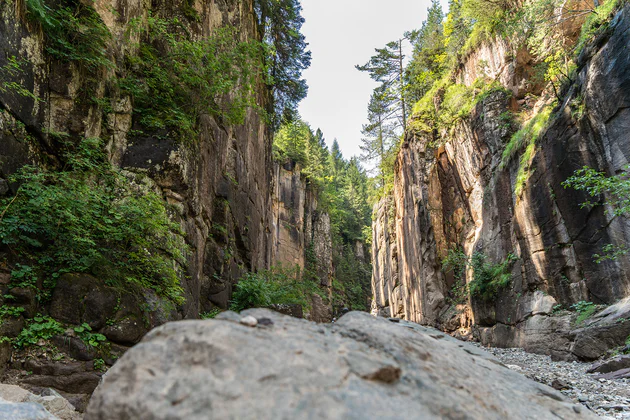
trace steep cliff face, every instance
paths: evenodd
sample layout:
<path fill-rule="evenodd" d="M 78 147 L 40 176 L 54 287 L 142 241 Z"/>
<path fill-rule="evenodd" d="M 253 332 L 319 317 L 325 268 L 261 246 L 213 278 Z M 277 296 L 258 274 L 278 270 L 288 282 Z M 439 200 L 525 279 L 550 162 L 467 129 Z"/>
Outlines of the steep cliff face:
<path fill-rule="evenodd" d="M 605 206 L 580 208 L 579 204 L 588 200 L 584 193 L 564 188 L 562 183 L 578 169 L 589 166 L 609 174 L 620 173 L 630 157 L 627 130 L 629 119 L 626 110 L 630 95 L 629 59 L 626 50 L 629 43 L 630 9 L 626 6 L 612 21 L 606 33 L 598 37 L 579 57 L 576 80 L 565 92 L 531 154 L 523 159 L 507 160 L 501 156 L 514 131 L 503 117 L 516 106 L 527 106 L 523 93 L 537 88 L 526 84 L 527 60 L 522 53 L 511 51 L 500 41 L 477 52 L 493 57 L 490 72 L 514 93 L 513 99 L 499 91 L 489 95 L 475 106 L 470 116 L 462 121 L 449 133 L 408 132 L 397 161 L 395 187 L 396 243 L 393 247 L 386 232 L 388 220 L 378 211 L 374 239 L 375 270 L 373 286 L 377 304 L 396 315 L 394 288 L 382 286 L 391 282 L 393 266 L 398 272 L 405 318 L 452 331 L 475 324 L 475 332 L 483 343 L 500 346 L 520 346 L 539 352 L 572 354 L 575 335 L 567 333 L 572 327 L 569 318 L 551 317 L 554 306 L 561 304 L 565 308 L 580 301 L 610 304 L 630 295 L 630 267 L 627 258 L 595 264 L 593 257 L 607 244 L 622 245 L 630 239 L 627 219 L 612 216 Z M 510 253 L 518 257 L 511 267 L 511 286 L 498 291 L 492 300 L 472 297 L 468 304 L 457 304 L 454 273 L 442 269 L 442 263 L 449 250 L 460 248 L 469 256 L 481 252 L 493 263 L 505 261 Z M 464 68 L 458 76 L 463 83 L 471 83 L 476 70 Z M 555 331 L 563 331 L 560 341 L 540 339 Z M 384 264 L 395 247 L 399 253 L 396 263 Z M 472 273 L 469 268 L 466 278 L 471 281 Z"/>
<path fill-rule="evenodd" d="M 2 2 L 0 23 L 1 47 L 0 67 L 7 66 L 9 57 L 16 57 L 20 70 L 10 74 L 11 79 L 25 88 L 29 95 L 0 90 L 0 183 L 6 186 L 6 178 L 26 163 L 38 161 L 54 168 L 61 148 L 60 138 L 72 140 L 87 137 L 100 137 L 106 144 L 111 162 L 125 171 L 130 178 L 141 179 L 148 189 L 156 192 L 175 209 L 173 216 L 181 225 L 190 249 L 184 284 L 186 302 L 180 313 L 185 317 L 193 317 L 216 306 L 226 308 L 234 281 L 244 272 L 269 266 L 272 258 L 271 201 L 273 178 L 269 138 L 264 122 L 254 110 L 247 111 L 243 125 L 229 125 L 210 115 L 200 116 L 198 139 L 187 145 L 167 139 L 161 133 L 141 132 L 132 97 L 121 94 L 114 80 L 127 55 L 137 52 L 138 44 L 128 34 L 132 26 L 145 24 L 150 13 L 168 18 L 179 17 L 194 39 L 204 39 L 219 27 L 232 26 L 241 41 L 258 38 L 252 1 L 225 2 L 217 1 L 171 3 L 103 0 L 94 4 L 97 18 L 111 35 L 107 37 L 107 54 L 115 65 L 87 71 L 82 63 L 61 60 L 50 54 L 45 31 L 27 15 L 25 2 Z M 256 88 L 260 103 L 265 103 L 266 92 L 260 84 Z"/>
<path fill-rule="evenodd" d="M 346 287 L 350 288 L 355 278 L 346 278 L 348 272 L 341 272 L 340 265 L 345 252 L 353 252 L 351 258 L 356 260 L 359 265 L 366 268 L 369 264 L 369 258 L 361 241 L 357 241 L 352 249 L 343 246 L 340 238 L 334 236 L 330 215 L 319 205 L 317 188 L 310 184 L 297 163 L 289 162 L 284 164 L 275 164 L 276 178 L 276 186 L 273 198 L 273 220 L 274 236 L 272 260 L 275 264 L 289 270 L 298 267 L 302 276 L 308 276 L 315 281 L 320 292 L 310 295 L 310 311 L 305 315 L 308 319 L 320 322 L 330 322 L 335 314 L 343 307 L 350 305 Z M 342 290 L 335 289 L 334 279 L 338 282 L 335 286 L 341 286 Z"/>

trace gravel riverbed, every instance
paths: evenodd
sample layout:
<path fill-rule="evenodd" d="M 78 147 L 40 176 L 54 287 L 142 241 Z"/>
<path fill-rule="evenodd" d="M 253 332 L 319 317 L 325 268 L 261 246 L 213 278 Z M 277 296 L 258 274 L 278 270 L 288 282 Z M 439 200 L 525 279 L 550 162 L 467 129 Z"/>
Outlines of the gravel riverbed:
<path fill-rule="evenodd" d="M 520 349 L 483 348 L 491 353 L 509 368 L 519 372 L 532 379 L 550 386 L 556 381 L 556 387 L 567 387 L 559 391 L 571 399 L 584 405 L 603 417 L 630 420 L 630 379 L 613 380 L 597 379 L 591 374 L 585 373 L 592 363 L 568 362 L 553 362 L 549 356 L 528 353 Z"/>

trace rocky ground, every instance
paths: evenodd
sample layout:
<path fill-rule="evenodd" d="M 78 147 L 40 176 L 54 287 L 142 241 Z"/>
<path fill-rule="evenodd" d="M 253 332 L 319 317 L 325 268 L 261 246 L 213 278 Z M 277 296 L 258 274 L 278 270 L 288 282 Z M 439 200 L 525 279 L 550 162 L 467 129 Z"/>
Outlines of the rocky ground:
<path fill-rule="evenodd" d="M 483 348 L 495 356 L 503 363 L 511 369 L 521 373 L 534 380 L 554 387 L 570 398 L 588 407 L 603 417 L 619 419 L 630 419 L 630 379 L 622 379 L 610 380 L 602 378 L 597 378 L 597 375 L 586 373 L 593 364 L 576 362 L 553 362 L 549 356 L 528 353 L 520 349 Z"/>

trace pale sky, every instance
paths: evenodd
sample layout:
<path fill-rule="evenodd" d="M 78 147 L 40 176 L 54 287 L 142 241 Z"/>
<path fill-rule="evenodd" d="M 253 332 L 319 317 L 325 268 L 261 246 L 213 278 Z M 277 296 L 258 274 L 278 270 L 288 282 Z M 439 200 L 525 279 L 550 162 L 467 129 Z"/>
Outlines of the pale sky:
<path fill-rule="evenodd" d="M 371 92 L 376 85 L 366 73 L 360 72 L 353 66 L 366 63 L 374 53 L 374 48 L 383 48 L 386 43 L 401 38 L 404 32 L 419 28 L 425 19 L 430 0 L 302 0 L 304 23 L 302 30 L 312 52 L 312 65 L 304 72 L 309 88 L 308 97 L 301 102 L 299 109 L 301 116 L 315 130 L 321 127 L 329 147 L 336 137 L 346 158 L 360 154 L 361 127 L 367 122 L 367 106 Z"/>

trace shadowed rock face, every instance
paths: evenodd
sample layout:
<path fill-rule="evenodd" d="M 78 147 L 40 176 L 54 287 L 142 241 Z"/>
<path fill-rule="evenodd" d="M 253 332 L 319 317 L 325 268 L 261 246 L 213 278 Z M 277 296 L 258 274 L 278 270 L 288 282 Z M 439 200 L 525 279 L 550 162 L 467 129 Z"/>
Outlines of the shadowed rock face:
<path fill-rule="evenodd" d="M 134 120 L 132 98 L 118 94 L 112 71 L 86 72 L 73 63 L 62 63 L 47 54 L 43 32 L 25 17 L 24 2 L 3 2 L 0 6 L 0 67 L 7 65 L 7 57 L 15 56 L 21 64 L 21 70 L 8 81 L 18 83 L 42 100 L 38 101 L 6 91 L 0 94 L 0 195 L 8 194 L 8 177 L 26 163 L 42 162 L 51 167 L 56 167 L 60 145 L 54 133 L 65 133 L 71 142 L 86 137 L 100 137 L 106 143 L 112 163 L 127 171 L 130 177 L 143 177 L 148 188 L 157 192 L 176 209 L 174 217 L 181 225 L 191 249 L 188 262 L 188 272 L 183 281 L 187 302 L 180 312 L 183 317 L 193 317 L 216 306 L 226 307 L 234 283 L 243 272 L 270 266 L 272 257 L 271 204 L 273 173 L 271 158 L 271 139 L 262 118 L 253 111 L 249 111 L 242 126 L 229 126 L 209 116 L 200 116 L 199 138 L 186 145 L 171 141 L 156 133 L 138 134 L 138 122 Z M 135 0 L 98 0 L 93 6 L 112 35 L 108 52 L 117 65 L 124 63 L 124 53 L 133 54 L 134 42 L 124 36 L 133 20 L 143 21 L 151 10 L 166 18 L 179 17 L 194 39 L 210 35 L 216 27 L 228 25 L 234 27 L 242 40 L 258 39 L 251 0 L 231 2 L 209 0 L 191 5 L 186 2 L 142 2 Z M 199 18 L 193 22 L 180 16 L 185 7 L 195 7 Z M 266 89 L 262 84 L 255 89 L 262 105 L 266 102 Z M 105 112 L 97 103 L 108 103 L 112 107 Z"/>
<path fill-rule="evenodd" d="M 249 310 L 241 315 L 257 317 L 259 327 L 252 328 L 239 324 L 240 315 L 228 313 L 222 316 L 231 320 L 186 321 L 167 324 L 149 333 L 141 343 L 132 349 L 112 368 L 96 391 L 87 411 L 86 419 L 123 419 L 127 418 L 182 419 L 222 418 L 246 419 L 323 418 L 329 419 L 402 418 L 463 418 L 486 419 L 521 418 L 597 418 L 584 408 L 570 403 L 557 391 L 532 381 L 504 367 L 493 357 L 478 348 L 457 341 L 436 330 L 405 322 L 397 324 L 356 312 L 345 315 L 335 324 L 321 325 L 288 317 L 266 310 Z"/>
<path fill-rule="evenodd" d="M 563 188 L 562 183 L 578 169 L 589 166 L 609 174 L 618 173 L 630 160 L 630 115 L 627 111 L 630 101 L 630 64 L 627 47 L 630 43 L 630 9 L 627 5 L 612 21 L 606 34 L 594 41 L 580 56 L 576 81 L 568 90 L 538 142 L 529 166 L 529 175 L 518 195 L 516 185 L 521 158 L 515 158 L 504 167 L 500 166 L 502 152 L 513 132 L 500 119 L 513 106 L 503 93 L 492 94 L 476 106 L 469 118 L 457 125 L 451 133 L 439 133 L 438 138 L 426 133 L 408 133 L 397 160 L 394 196 L 396 235 L 387 234 L 387 219 L 377 212 L 374 242 L 375 267 L 373 285 L 378 311 L 450 330 L 457 319 L 467 322 L 466 309 L 454 310 L 447 298 L 452 294 L 453 278 L 440 268 L 449 249 L 460 248 L 470 255 L 477 250 L 486 254 L 492 262 L 502 261 L 510 252 L 520 257 L 512 267 L 512 286 L 500 292 L 491 303 L 473 299 L 467 310 L 472 310 L 477 336 L 486 344 L 497 346 L 518 346 L 564 358 L 584 357 L 573 353 L 572 318 L 550 317 L 554 305 L 562 304 L 566 308 L 580 300 L 609 305 L 630 295 L 630 262 L 627 258 L 596 264 L 592 258 L 607 244 L 626 244 L 630 238 L 630 227 L 626 219 L 611 217 L 604 206 L 580 208 L 579 204 L 587 200 L 585 193 Z M 509 89 L 516 91 L 523 78 L 504 77 L 501 71 L 515 67 L 497 65 L 494 70 Z M 495 53 L 506 55 L 505 45 L 498 43 Z M 584 113 L 574 111 L 575 103 L 583 104 Z M 391 286 L 394 276 L 395 272 L 400 289 Z"/>

